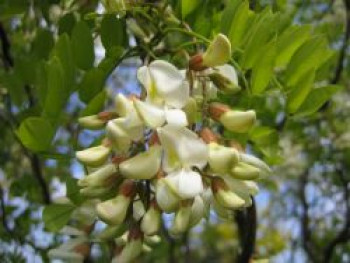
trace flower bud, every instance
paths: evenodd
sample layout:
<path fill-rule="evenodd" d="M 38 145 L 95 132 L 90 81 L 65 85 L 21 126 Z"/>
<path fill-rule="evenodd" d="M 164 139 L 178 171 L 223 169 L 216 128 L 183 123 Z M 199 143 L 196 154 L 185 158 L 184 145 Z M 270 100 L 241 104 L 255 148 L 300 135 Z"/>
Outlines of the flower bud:
<path fill-rule="evenodd" d="M 214 83 L 217 88 L 223 92 L 229 94 L 237 93 L 240 89 L 236 72 L 234 68 L 230 65 L 226 64 L 227 65 L 220 66 L 215 68 L 216 70 L 209 74 L 209 76 L 210 80 Z"/>
<path fill-rule="evenodd" d="M 260 169 L 257 168 L 253 166 L 243 162 L 239 162 L 238 164 L 231 169 L 231 173 L 230 173 L 234 178 L 244 180 L 252 180 L 257 179 L 260 175 Z"/>
<path fill-rule="evenodd" d="M 153 245 L 157 244 L 161 242 L 161 240 L 160 236 L 156 235 L 151 235 L 153 236 L 145 236 L 145 242 L 148 244 Z"/>
<path fill-rule="evenodd" d="M 137 226 L 129 231 L 128 240 L 128 241 L 125 246 L 119 254 L 113 258 L 112 263 L 127 263 L 131 262 L 137 258 L 141 253 L 142 252 L 143 238 L 143 234 L 139 229 Z"/>
<path fill-rule="evenodd" d="M 236 194 L 234 192 L 230 191 L 229 187 L 225 182 L 223 179 L 218 177 L 219 178 L 214 178 L 212 181 L 212 189 L 214 196 L 214 197 L 219 204 L 224 207 L 232 209 L 243 207 L 245 203 L 245 201 Z"/>
<path fill-rule="evenodd" d="M 138 195 L 134 198 L 139 200 L 133 202 L 133 219 L 136 221 L 140 221 L 142 217 L 143 217 L 146 212 L 145 207 L 141 199 Z"/>
<path fill-rule="evenodd" d="M 133 34 L 133 35 L 142 40 L 146 42 L 150 39 L 149 38 L 143 29 L 140 27 L 135 19 L 127 19 L 127 24 L 128 28 Z"/>
<path fill-rule="evenodd" d="M 176 210 L 178 206 L 180 200 L 178 196 L 175 194 L 174 190 L 170 188 L 165 179 L 166 178 L 159 178 L 161 179 L 157 179 L 156 188 L 156 199 L 157 203 L 162 210 L 167 213 L 170 213 Z"/>
<path fill-rule="evenodd" d="M 172 234 L 176 235 L 185 232 L 190 226 L 190 222 L 191 212 L 192 200 L 185 200 L 181 202 L 181 204 L 180 208 L 176 211 L 175 216 L 173 223 L 173 224 L 170 230 Z"/>
<path fill-rule="evenodd" d="M 81 151 L 76 152 L 76 156 L 78 160 L 88 166 L 95 167 L 97 167 L 103 165 L 106 161 L 109 155 L 111 150 L 110 148 L 103 145 L 99 145 L 101 146 L 92 147 Z"/>
<path fill-rule="evenodd" d="M 159 230 L 160 226 L 160 212 L 155 200 L 153 200 L 149 208 L 142 219 L 141 224 L 141 229 L 145 234 L 146 235 L 152 235 L 156 234 Z"/>
<path fill-rule="evenodd" d="M 212 131 L 207 127 L 204 127 L 200 132 L 200 136 L 203 140 L 204 142 L 208 144 L 213 143 L 218 143 L 219 139 L 219 136 Z"/>
<path fill-rule="evenodd" d="M 98 117 L 98 115 L 91 115 L 93 116 L 88 116 L 82 117 L 78 119 L 78 123 L 81 124 L 79 125 L 86 129 L 90 129 L 92 130 L 99 129 L 103 128 L 106 122 Z"/>
<path fill-rule="evenodd" d="M 126 229 L 124 224 L 120 225 L 114 226 L 107 226 L 103 231 L 99 233 L 96 237 L 102 240 L 107 240 L 114 239 L 120 236 L 124 233 Z"/>
<path fill-rule="evenodd" d="M 240 156 L 240 160 L 243 162 L 253 166 L 260 169 L 260 170 L 264 172 L 264 174 L 268 174 L 271 173 L 271 170 L 269 166 L 264 162 L 258 158 L 252 155 L 247 154 L 243 153 L 241 153 Z"/>
<path fill-rule="evenodd" d="M 200 221 L 205 215 L 207 211 L 207 208 L 201 196 L 197 195 L 194 199 L 194 201 L 191 207 L 190 225 L 190 227 L 192 227 L 198 224 Z"/>
<path fill-rule="evenodd" d="M 222 34 L 218 34 L 212 41 L 204 54 L 203 53 L 202 60 L 203 58 L 202 64 L 207 67 L 214 67 L 218 66 L 223 65 L 229 61 L 231 57 L 231 44 L 227 37 L 226 36 Z"/>
<path fill-rule="evenodd" d="M 99 203 L 96 208 L 98 215 L 101 219 L 103 221 L 107 223 L 108 224 L 117 225 L 121 224 L 124 220 L 131 200 L 130 197 L 128 197 L 121 195 L 116 196 L 118 197 Z"/>
<path fill-rule="evenodd" d="M 117 114 L 121 117 L 126 117 L 133 109 L 133 104 L 131 100 L 121 93 L 118 93 L 115 98 L 114 100 Z"/>
<path fill-rule="evenodd" d="M 93 187 L 109 185 L 111 181 L 109 180 L 117 177 L 116 173 L 117 171 L 115 164 L 108 164 L 90 174 L 84 178 L 78 181 L 78 185 L 82 187 Z"/>
<path fill-rule="evenodd" d="M 119 194 L 115 198 L 99 203 L 96 208 L 98 216 L 104 221 L 109 224 L 116 225 L 121 224 L 125 220 L 126 214 L 132 198 L 135 192 L 135 186 L 133 182 L 128 180 L 129 181 L 124 181 L 119 190 Z"/>
<path fill-rule="evenodd" d="M 220 117 L 227 112 L 229 112 L 231 110 L 229 106 L 226 105 L 221 103 L 214 102 L 209 105 L 209 114 L 212 119 L 219 122 L 220 121 Z"/>
<path fill-rule="evenodd" d="M 183 109 L 183 110 L 186 114 L 186 117 L 189 124 L 191 124 L 195 123 L 197 114 L 197 103 L 195 99 L 191 97 L 190 97 L 187 102 Z"/>
<path fill-rule="evenodd" d="M 123 118 L 119 118 L 108 122 L 107 125 L 106 130 L 107 136 L 112 142 L 114 147 L 121 151 L 125 151 L 129 148 L 131 143 L 131 139 L 128 133 L 125 129 L 122 128 L 122 123 L 126 120 Z"/>
<path fill-rule="evenodd" d="M 119 166 L 120 173 L 126 178 L 131 179 L 150 179 L 154 177 L 158 171 L 160 167 L 161 161 L 161 146 L 157 145 L 153 145 L 155 146 L 151 146 L 149 150 L 145 152 L 139 154 L 121 163 Z"/>
<path fill-rule="evenodd" d="M 142 252 L 148 253 L 152 251 L 152 248 L 149 246 L 145 244 L 143 244 L 142 247 Z"/>
<path fill-rule="evenodd" d="M 234 132 L 241 133 L 247 132 L 253 125 L 255 123 L 256 117 L 255 111 L 251 110 L 247 111 L 237 111 L 232 110 L 225 113 L 221 115 L 219 120 L 227 130 Z"/>
<path fill-rule="evenodd" d="M 80 189 L 80 194 L 86 197 L 93 198 L 99 197 L 104 195 L 110 192 L 110 188 L 105 186 L 92 187 L 88 186 Z"/>
<path fill-rule="evenodd" d="M 209 146 L 209 158 L 208 162 L 211 169 L 216 173 L 225 173 L 229 172 L 232 167 L 238 163 L 239 159 L 239 155 L 238 151 L 232 148 L 227 147 L 219 145 L 216 143 L 210 143 Z"/>

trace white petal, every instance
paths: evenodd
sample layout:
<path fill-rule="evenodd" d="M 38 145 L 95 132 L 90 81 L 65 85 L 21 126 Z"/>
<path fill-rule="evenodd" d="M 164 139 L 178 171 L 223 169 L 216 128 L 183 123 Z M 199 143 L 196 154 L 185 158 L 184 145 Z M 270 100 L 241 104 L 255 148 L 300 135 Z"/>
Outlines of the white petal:
<path fill-rule="evenodd" d="M 177 193 L 181 199 L 188 199 L 193 198 L 203 192 L 203 184 L 201 176 L 198 173 L 188 169 L 183 169 L 169 174 L 166 178 L 169 181 L 173 184 Z"/>
<path fill-rule="evenodd" d="M 179 161 L 183 166 L 187 167 L 196 166 L 202 168 L 206 165 L 208 158 L 208 150 L 207 146 L 195 133 L 188 129 L 184 127 L 179 127 L 171 125 L 166 125 L 158 130 L 158 135 L 161 142 L 165 150 L 167 161 L 170 165 L 177 166 Z"/>
<path fill-rule="evenodd" d="M 149 88 L 152 84 L 151 76 L 150 75 L 149 68 L 147 66 L 143 66 L 139 68 L 137 72 L 137 77 L 141 84 L 148 90 Z"/>
<path fill-rule="evenodd" d="M 153 105 L 149 103 L 138 100 L 135 100 L 134 103 L 136 109 L 139 115 L 146 125 L 152 128 L 156 128 L 162 126 L 165 122 L 165 113 L 163 109 L 159 107 Z"/>
<path fill-rule="evenodd" d="M 179 108 L 183 107 L 186 103 L 189 97 L 189 89 L 188 85 L 185 81 L 185 78 L 177 68 L 171 64 L 165 61 L 160 60 L 156 60 L 151 63 L 149 67 L 151 76 L 157 91 L 160 95 L 166 102 L 170 106 Z"/>
<path fill-rule="evenodd" d="M 219 72 L 221 74 L 228 79 L 237 86 L 238 86 L 238 79 L 236 71 L 233 66 L 229 65 L 230 64 L 226 64 L 221 66 L 216 67 L 216 68 Z"/>
<path fill-rule="evenodd" d="M 133 106 L 132 101 L 129 100 L 124 94 L 120 93 L 116 95 L 115 99 L 116 111 L 120 117 L 124 117 L 128 115 L 129 112 L 133 110 Z"/>
<path fill-rule="evenodd" d="M 106 132 L 108 137 L 112 142 L 115 147 L 122 152 L 127 150 L 129 147 L 131 143 L 131 139 L 128 132 L 123 128 L 125 120 L 125 118 L 119 118 L 108 122 L 106 128 Z"/>
<path fill-rule="evenodd" d="M 167 109 L 169 110 L 165 110 L 165 114 L 167 122 L 167 123 L 171 125 L 180 126 L 184 127 L 188 125 L 186 114 L 182 110 L 176 109 Z"/>
<path fill-rule="evenodd" d="M 102 145 L 94 147 L 92 147 L 81 151 L 77 151 L 76 154 L 77 159 L 81 162 L 87 165 L 92 167 L 96 167 L 100 166 L 105 163 L 108 157 L 111 150 L 111 149 Z"/>
<path fill-rule="evenodd" d="M 159 179 L 158 181 L 157 179 L 156 192 L 156 197 L 157 203 L 162 210 L 167 213 L 174 212 L 177 208 L 179 203 L 179 199 L 173 192 L 169 187 L 165 181 L 165 179 Z"/>

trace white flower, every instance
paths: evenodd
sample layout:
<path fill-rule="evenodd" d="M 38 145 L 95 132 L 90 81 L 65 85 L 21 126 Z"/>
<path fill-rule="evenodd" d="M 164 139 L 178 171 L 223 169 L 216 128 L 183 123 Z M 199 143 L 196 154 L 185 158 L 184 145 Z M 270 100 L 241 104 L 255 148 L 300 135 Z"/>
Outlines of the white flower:
<path fill-rule="evenodd" d="M 79 237 L 72 239 L 69 240 L 58 247 L 49 251 L 48 253 L 48 257 L 52 259 L 59 259 L 64 261 L 65 262 L 75 262 L 80 263 L 78 262 L 83 262 L 84 258 L 84 255 L 75 250 L 76 247 L 81 245 L 85 245 L 88 240 L 86 236 L 79 236 Z"/>
<path fill-rule="evenodd" d="M 88 166 L 95 167 L 96 167 L 100 166 L 105 163 L 108 157 L 111 150 L 110 148 L 102 145 L 94 147 L 92 147 L 81 151 L 77 151 L 76 154 L 77 159 L 81 162 Z"/>
<path fill-rule="evenodd" d="M 122 152 L 128 149 L 132 141 L 137 141 L 141 139 L 143 135 L 143 130 L 144 126 L 142 121 L 139 117 L 131 100 L 127 98 L 122 94 L 118 94 L 115 99 L 116 111 L 120 118 L 115 119 L 108 122 L 106 127 L 107 135 L 112 142 L 115 147 Z"/>
<path fill-rule="evenodd" d="M 142 85 L 146 88 L 147 94 L 147 101 L 153 104 L 162 105 L 167 105 L 174 108 L 182 108 L 186 104 L 189 97 L 189 88 L 188 84 L 185 79 L 185 78 L 177 68 L 171 64 L 165 61 L 160 60 L 156 60 L 151 62 L 149 66 L 144 66 L 140 68 L 137 73 L 137 76 Z"/>
<path fill-rule="evenodd" d="M 133 101 L 139 115 L 146 125 L 152 128 L 156 128 L 161 126 L 166 123 L 182 126 L 186 126 L 188 124 L 186 115 L 183 111 L 179 110 L 185 106 L 189 98 L 189 87 L 184 75 L 174 66 L 166 61 L 157 60 L 152 62 L 149 66 L 144 66 L 138 69 L 138 79 L 145 88 L 147 92 L 147 96 L 146 101 L 141 101 L 136 99 Z"/>
<path fill-rule="evenodd" d="M 121 224 L 124 220 L 126 216 L 127 210 L 131 201 L 130 198 L 123 195 L 118 195 L 118 196 L 112 199 L 99 203 L 96 208 L 98 215 L 101 219 L 109 224 L 116 225 L 117 225 Z"/>
<path fill-rule="evenodd" d="M 157 203 L 162 210 L 166 213 L 170 213 L 174 211 L 178 208 L 179 202 L 180 201 L 179 197 L 172 188 L 172 186 L 164 179 L 166 178 L 159 178 L 161 179 L 157 179 L 155 188 L 156 190 L 156 199 Z"/>
<path fill-rule="evenodd" d="M 226 36 L 222 34 L 218 34 L 212 41 L 206 51 L 203 55 L 203 59 L 202 64 L 205 66 L 210 67 L 214 67 L 218 66 L 223 65 L 229 61 L 231 57 L 231 44 L 227 37 Z"/>
<path fill-rule="evenodd" d="M 194 171 L 190 168 L 195 167 L 201 169 L 206 165 L 208 158 L 208 150 L 206 144 L 192 131 L 184 127 L 178 127 L 167 125 L 157 130 L 160 141 L 164 149 L 165 153 L 163 164 L 164 171 L 168 173 L 166 180 L 168 183 L 174 190 L 181 199 L 187 199 L 192 198 L 203 192 L 203 185 L 201 175 L 197 172 Z"/>
<path fill-rule="evenodd" d="M 120 173 L 126 178 L 131 179 L 150 179 L 154 177 L 158 171 L 160 167 L 161 163 L 161 148 L 158 144 L 150 147 L 148 151 L 140 153 L 137 155 L 121 163 L 119 166 Z"/>

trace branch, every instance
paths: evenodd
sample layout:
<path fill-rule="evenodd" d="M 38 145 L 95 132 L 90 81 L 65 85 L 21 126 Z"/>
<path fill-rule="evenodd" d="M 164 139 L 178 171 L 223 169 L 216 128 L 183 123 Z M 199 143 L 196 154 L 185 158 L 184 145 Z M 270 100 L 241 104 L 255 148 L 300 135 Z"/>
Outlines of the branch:
<path fill-rule="evenodd" d="M 350 0 L 343 0 L 344 4 L 346 8 L 346 20 L 344 37 L 342 46 L 340 50 L 338 61 L 335 71 L 334 75 L 331 81 L 331 84 L 335 84 L 339 82 L 342 73 L 344 68 L 344 62 L 346 55 L 346 50 L 348 46 L 348 42 L 350 38 Z"/>
<path fill-rule="evenodd" d="M 237 211 L 235 215 L 235 219 L 238 226 L 239 236 L 241 246 L 241 250 L 239 256 L 238 254 L 237 262 L 243 263 L 247 263 L 251 261 L 254 252 L 255 246 L 257 226 L 257 216 L 255 202 L 254 198 L 252 196 L 252 205 L 244 210 L 242 211 Z"/>
<path fill-rule="evenodd" d="M 343 192 L 345 203 L 345 216 L 344 214 L 345 221 L 343 226 L 339 233 L 332 239 L 324 249 L 324 262 L 326 263 L 331 261 L 334 251 L 337 245 L 343 243 L 347 242 L 350 238 L 350 196 L 349 181 L 346 180 L 342 169 L 341 169 L 337 171 L 337 175 L 338 174 L 343 187 Z"/>
<path fill-rule="evenodd" d="M 30 160 L 32 170 L 34 175 L 38 182 L 42 192 L 43 200 L 45 204 L 51 204 L 51 199 L 49 189 L 47 184 L 43 176 L 40 160 L 38 155 L 29 152 L 25 147 L 18 139 L 14 131 L 16 129 L 12 128 L 12 133 L 13 131 L 15 137 L 18 141 L 22 148 L 24 153 Z M 0 21 L 0 38 L 2 45 L 3 59 L 3 63 L 7 71 L 14 66 L 14 62 L 12 57 L 10 53 L 10 47 L 11 49 L 10 43 L 3 25 Z M 30 88 L 27 84 L 24 88 L 26 93 L 28 97 L 29 105 L 30 107 L 34 106 L 34 100 L 30 90 Z M 12 123 L 16 123 L 15 117 L 12 114 L 11 107 L 11 103 L 8 106 L 8 114 L 11 120 L 6 120 Z"/>
<path fill-rule="evenodd" d="M 316 251 L 311 239 L 311 233 L 309 223 L 310 222 L 309 217 L 309 204 L 307 203 L 306 196 L 306 187 L 308 183 L 309 175 L 309 170 L 307 170 L 301 175 L 300 179 L 299 184 L 300 182 L 299 194 L 301 202 L 302 208 L 302 214 L 300 220 L 301 220 L 302 242 L 304 249 L 312 262 L 318 262 L 317 258 L 316 257 Z"/>

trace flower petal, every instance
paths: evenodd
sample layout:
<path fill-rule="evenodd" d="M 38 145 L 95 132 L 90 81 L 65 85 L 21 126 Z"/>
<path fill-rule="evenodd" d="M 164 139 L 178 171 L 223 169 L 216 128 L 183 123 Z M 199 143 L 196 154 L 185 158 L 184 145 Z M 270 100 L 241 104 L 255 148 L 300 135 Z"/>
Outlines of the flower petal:
<path fill-rule="evenodd" d="M 177 126 L 181 126 L 184 127 L 188 125 L 186 114 L 182 110 L 176 109 L 168 109 L 166 110 L 165 111 L 165 116 L 168 124 Z"/>
<path fill-rule="evenodd" d="M 165 101 L 167 105 L 179 108 L 183 107 L 186 103 L 189 97 L 189 87 L 183 75 L 176 67 L 169 63 L 165 61 L 160 60 L 156 60 L 151 63 L 149 67 L 151 77 L 157 90 L 160 95 Z"/>
<path fill-rule="evenodd" d="M 166 178 L 170 184 L 174 186 L 175 190 L 181 199 L 188 199 L 193 198 L 203 192 L 203 184 L 201 176 L 198 173 L 188 169 L 182 169 L 177 171 L 176 171 L 169 174 Z"/>
<path fill-rule="evenodd" d="M 208 158 L 208 150 L 207 146 L 195 133 L 188 129 L 184 127 L 180 127 L 171 125 L 167 125 L 163 127 L 158 129 L 158 135 L 161 142 L 165 150 L 166 156 L 166 163 L 170 165 L 170 167 L 178 167 L 179 163 L 185 167 L 189 167 L 196 166 L 202 168 L 206 165 Z"/>
<path fill-rule="evenodd" d="M 139 115 L 146 125 L 152 128 L 156 128 L 162 126 L 165 122 L 165 113 L 163 109 L 149 103 L 138 100 L 135 100 L 134 103 L 136 109 Z"/>

